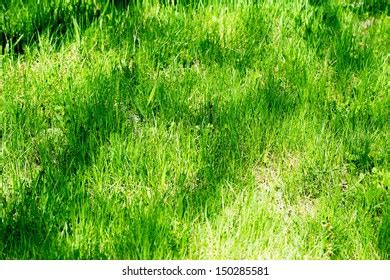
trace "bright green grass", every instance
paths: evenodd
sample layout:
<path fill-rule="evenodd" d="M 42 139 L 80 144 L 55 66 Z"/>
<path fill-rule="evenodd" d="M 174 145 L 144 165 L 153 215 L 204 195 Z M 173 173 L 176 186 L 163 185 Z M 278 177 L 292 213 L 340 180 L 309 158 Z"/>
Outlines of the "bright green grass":
<path fill-rule="evenodd" d="M 248 1 L 180 1 L 177 5 L 146 1 L 125 7 L 104 1 L 15 1 L 0 1 L 1 40 L 2 45 L 0 91 L 0 259 L 372 259 L 388 259 L 390 255 L 390 171 L 389 88 L 390 20 L 385 1 L 258 1 L 256 5 Z"/>

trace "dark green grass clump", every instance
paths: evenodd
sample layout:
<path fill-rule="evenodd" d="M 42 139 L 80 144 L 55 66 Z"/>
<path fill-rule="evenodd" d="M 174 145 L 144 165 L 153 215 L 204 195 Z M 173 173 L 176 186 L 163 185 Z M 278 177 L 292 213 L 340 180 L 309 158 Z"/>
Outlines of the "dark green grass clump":
<path fill-rule="evenodd" d="M 85 1 L 3 1 L 0 6 L 1 61 L 0 98 L 0 259 L 359 259 L 386 259 L 390 258 L 389 83 L 389 8 L 381 2 L 336 0 L 322 1 L 198 1 Z"/>

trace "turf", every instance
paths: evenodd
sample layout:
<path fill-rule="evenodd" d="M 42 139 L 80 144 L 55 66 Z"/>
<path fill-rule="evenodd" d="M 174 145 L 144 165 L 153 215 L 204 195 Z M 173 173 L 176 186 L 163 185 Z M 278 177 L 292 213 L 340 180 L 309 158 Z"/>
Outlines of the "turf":
<path fill-rule="evenodd" d="M 390 259 L 390 244 L 389 87 L 390 21 L 387 1 L 320 0 L 262 1 L 58 1 L 0 1 L 1 54 L 0 59 L 0 259 Z"/>

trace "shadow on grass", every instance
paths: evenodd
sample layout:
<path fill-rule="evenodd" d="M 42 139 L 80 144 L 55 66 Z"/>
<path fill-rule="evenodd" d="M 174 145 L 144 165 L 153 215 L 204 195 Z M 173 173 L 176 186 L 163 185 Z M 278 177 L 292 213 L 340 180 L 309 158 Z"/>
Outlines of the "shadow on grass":
<path fill-rule="evenodd" d="M 321 1 L 313 0 L 309 2 L 310 6 L 305 8 L 302 13 L 296 20 L 297 26 L 304 25 L 303 37 L 309 46 L 314 49 L 320 58 L 330 57 L 332 63 L 335 63 L 335 68 L 339 74 L 351 73 L 359 71 L 371 65 L 374 60 L 372 48 L 366 45 L 362 38 L 353 34 L 353 25 L 343 26 L 340 19 L 341 7 L 336 5 L 332 5 L 329 1 Z M 305 11 L 311 6 L 313 13 L 306 14 Z M 304 19 L 299 17 L 307 17 L 308 21 L 304 23 Z"/>
<path fill-rule="evenodd" d="M 72 0 L 70 1 L 43 1 L 22 3 L 22 1 L 5 2 L 1 5 L 0 10 L 4 15 L 0 22 L 0 45 L 2 50 L 2 54 L 9 53 L 16 56 L 25 54 L 25 47 L 39 43 L 39 38 L 44 34 L 49 34 L 51 42 L 57 47 L 61 45 L 76 33 L 75 29 L 86 30 L 92 23 L 96 22 L 103 16 L 105 22 L 116 23 L 117 14 L 129 9 L 132 14 L 137 14 L 141 9 L 145 2 L 141 0 L 132 1 L 130 0 L 117 0 L 111 1 L 99 0 L 91 2 L 85 1 Z M 195 6 L 198 5 L 196 1 L 184 0 L 178 1 L 162 0 L 158 2 L 162 5 L 179 5 L 185 7 Z"/>
<path fill-rule="evenodd" d="M 378 247 L 381 254 L 381 258 L 385 260 L 389 260 L 390 258 L 390 229 L 389 231 L 390 226 L 390 222 L 389 213 L 387 212 L 384 218 L 384 220 L 380 229 L 379 234 L 379 238 Z"/>
<path fill-rule="evenodd" d="M 85 30 L 100 19 L 102 19 L 101 23 L 108 24 L 106 23 L 115 24 L 117 14 L 129 8 L 134 14 L 138 12 L 138 7 L 142 1 L 118 0 L 112 1 L 99 0 L 91 2 L 74 0 L 68 1 L 43 1 L 33 2 L 25 2 L 20 1 L 6 2 L 0 7 L 0 10 L 4 15 L 0 22 L 0 44 L 3 54 L 7 53 L 18 56 L 24 54 L 26 47 L 39 44 L 40 36 L 45 35 L 49 35 L 52 45 L 58 48 L 78 32 Z"/>
<path fill-rule="evenodd" d="M 182 112 L 171 110 L 163 115 L 158 115 L 163 107 L 183 107 L 183 104 L 176 104 L 174 99 L 157 100 L 161 107 L 144 108 L 140 111 L 136 100 L 139 74 L 136 67 L 125 71 L 113 70 L 110 75 L 91 78 L 87 80 L 84 87 L 70 89 L 71 93 L 84 96 L 83 101 L 75 101 L 70 97 L 65 101 L 64 127 L 58 147 L 48 140 L 35 147 L 40 171 L 31 182 L 23 182 L 22 178 L 17 178 L 17 196 L 6 205 L 6 210 L 0 230 L 2 253 L 1 258 L 45 259 L 82 258 L 109 258 L 110 254 L 99 249 L 99 237 L 95 236 L 89 249 L 69 247 L 64 238 L 74 235 L 73 229 L 84 219 L 92 219 L 97 214 L 108 226 L 116 214 L 129 222 L 123 227 L 114 244 L 118 258 L 148 259 L 177 258 L 185 254 L 189 232 L 174 230 L 167 217 L 172 214 L 189 223 L 206 212 L 211 218 L 221 211 L 220 188 L 228 181 L 237 181 L 236 171 L 242 169 L 249 159 L 246 155 L 250 144 L 247 136 L 250 132 L 250 124 L 254 119 L 263 118 L 264 128 L 275 125 L 294 110 L 295 102 L 290 95 L 284 93 L 274 80 L 270 80 L 267 87 L 247 95 L 239 101 L 228 101 L 223 104 L 211 99 L 201 110 L 193 111 L 188 108 Z M 134 127 L 128 123 L 129 111 L 142 115 L 141 124 L 158 117 L 163 122 L 169 123 L 173 120 L 182 119 L 188 131 L 192 131 L 196 125 L 200 126 L 199 139 L 200 157 L 197 187 L 189 190 L 185 178 L 180 179 L 177 183 L 178 192 L 166 202 L 163 197 L 158 197 L 152 202 L 139 201 L 122 208 L 115 207 L 115 214 L 106 210 L 103 201 L 90 209 L 91 216 L 83 216 L 82 209 L 92 204 L 82 172 L 92 165 L 99 149 L 108 142 L 111 135 L 125 130 L 132 134 Z M 32 118 L 33 110 L 20 112 L 26 115 L 25 121 Z M 260 153 L 266 143 L 259 141 L 257 149 Z M 17 123 L 29 131 L 28 123 Z M 165 96 L 157 93 L 157 99 Z M 157 91 L 164 90 L 162 85 Z"/>
<path fill-rule="evenodd" d="M 330 58 L 338 77 L 342 81 L 338 84 L 350 86 L 352 78 L 368 68 L 377 66 L 373 52 L 373 47 L 369 43 L 364 41 L 364 35 L 355 34 L 352 24 L 346 26 L 341 23 L 340 14 L 343 8 L 337 5 L 333 5 L 328 1 L 321 1 L 313 0 L 309 2 L 314 12 L 309 17 L 309 23 L 305 25 L 304 38 L 309 46 L 315 50 L 319 58 L 323 59 Z M 324 116 L 328 116 L 334 133 L 346 142 L 349 150 L 350 156 L 347 160 L 359 169 L 364 172 L 373 168 L 376 161 L 370 154 L 370 145 L 371 141 L 369 134 L 375 132 L 375 129 L 383 130 L 384 124 L 368 106 L 363 109 L 351 109 L 352 105 L 343 106 L 334 101 L 324 100 L 326 104 L 321 111 Z M 355 102 L 353 94 L 359 94 L 354 87 L 351 96 L 347 96 L 349 89 L 339 89 L 351 103 Z M 351 129 L 351 131 L 347 138 L 340 130 L 342 126 L 344 131 Z M 365 2 L 363 6 L 368 6 Z"/>
<path fill-rule="evenodd" d="M 3 10 L 4 15 L 3 19 L 0 23 L 0 42 L 1 43 L 3 55 L 7 49 L 11 54 L 18 55 L 24 54 L 26 46 L 39 43 L 39 37 L 43 34 L 50 34 L 51 38 L 57 45 L 61 45 L 68 35 L 74 32 L 75 27 L 74 22 L 77 22 L 78 27 L 84 29 L 88 27 L 91 23 L 100 17 L 101 13 L 99 6 L 88 5 L 85 1 L 74 1 L 70 3 L 52 1 L 50 2 L 42 1 L 37 3 L 35 2 L 26 3 L 14 1 L 12 5 L 7 6 L 3 6 Z"/>
<path fill-rule="evenodd" d="M 182 121 L 187 131 L 192 131 L 196 125 L 200 127 L 199 132 L 190 132 L 199 137 L 200 158 L 196 189 L 188 189 L 186 178 L 178 179 L 178 192 L 166 203 L 163 198 L 157 198 L 152 202 L 138 201 L 131 205 L 121 208 L 114 208 L 118 212 L 112 213 L 112 209 L 106 209 L 103 201 L 95 206 L 88 219 L 93 219 L 96 212 L 107 226 L 117 215 L 127 221 L 121 232 L 115 232 L 113 245 L 118 258 L 151 259 L 176 258 L 185 255 L 190 229 L 183 229 L 182 234 L 174 230 L 169 220 L 171 214 L 180 218 L 183 223 L 191 222 L 202 215 L 212 218 L 220 212 L 222 208 L 220 191 L 226 182 L 236 182 L 241 179 L 236 177 L 246 164 L 250 163 L 249 150 L 255 149 L 260 154 L 269 143 L 266 142 L 268 129 L 282 124 L 300 105 L 294 94 L 284 91 L 270 73 L 265 88 L 246 94 L 240 101 L 210 99 L 196 112 L 187 105 L 174 98 L 165 98 L 169 92 L 163 85 L 157 87 L 155 107 L 146 105 L 147 96 L 142 96 L 134 89 L 140 86 L 137 67 L 122 72 L 113 69 L 110 75 L 93 77 L 85 83 L 90 87 L 70 89 L 86 97 L 82 102 L 70 100 L 66 102 L 64 131 L 62 149 L 58 149 L 53 156 L 50 146 L 43 145 L 38 148 L 41 171 L 30 184 L 17 179 L 19 195 L 7 208 L 0 230 L 3 258 L 110 258 L 110 253 L 100 249 L 99 235 L 91 237 L 92 245 L 86 249 L 70 247 L 61 241 L 61 232 L 65 232 L 65 225 L 72 225 L 65 233 L 69 236 L 75 234 L 71 231 L 81 219 L 85 219 L 80 212 L 79 205 L 90 205 L 90 198 L 82 177 L 83 171 L 94 164 L 94 159 L 99 149 L 108 142 L 111 134 L 119 133 L 124 129 L 130 133 L 134 132 L 131 124 L 127 125 L 129 111 L 135 111 L 141 118 L 141 125 L 156 119 L 163 122 Z M 223 66 L 224 60 L 229 61 L 233 55 L 222 48 L 219 43 L 209 38 L 199 42 L 199 56 L 204 60 Z M 324 48 L 325 38 L 330 33 L 333 39 L 341 33 L 337 17 L 332 11 L 328 16 L 330 28 L 321 35 L 319 48 Z M 261 139 L 250 139 L 251 131 L 256 120 L 261 120 L 263 132 Z M 386 253 L 388 236 L 386 229 L 388 222 L 384 222 L 381 232 L 380 243 L 381 250 Z M 243 56 L 243 64 L 237 65 L 244 70 L 251 62 Z M 155 58 L 159 65 L 165 65 L 162 61 L 167 55 Z M 140 105 L 136 98 L 144 99 L 144 105 Z M 168 111 L 164 108 L 175 108 Z"/>
<path fill-rule="evenodd" d="M 74 209 L 88 200 L 87 191 L 83 189 L 78 174 L 92 163 L 92 158 L 98 148 L 106 142 L 110 134 L 120 129 L 120 124 L 124 122 L 124 116 L 120 114 L 114 103 L 120 98 L 115 92 L 116 88 L 109 79 L 114 77 L 98 77 L 97 79 L 87 81 L 94 88 L 75 89 L 81 96 L 91 94 L 83 104 L 70 100 L 66 104 L 64 120 L 65 126 L 61 135 L 62 141 L 58 141 L 56 146 L 51 145 L 52 139 L 34 145 L 37 155 L 36 162 L 39 166 L 40 170 L 31 182 L 25 183 L 22 178 L 15 178 L 15 182 L 18 187 L 15 191 L 15 198 L 6 204 L 6 214 L 2 217 L 1 234 L 2 258 L 61 258 L 66 254 L 62 251 L 61 244 L 56 244 L 65 224 L 71 223 L 71 216 Z M 34 118 L 34 110 L 28 110 L 24 108 L 18 113 L 26 116 L 25 123 L 17 123 L 27 133 L 36 129 L 27 121 Z M 19 252 L 14 248 L 24 248 L 23 252 Z M 135 85 L 128 82 L 126 86 L 131 87 Z M 130 76 L 127 80 L 132 81 Z"/>
<path fill-rule="evenodd" d="M 377 16 L 383 14 L 389 16 L 390 14 L 389 4 L 387 0 L 365 0 L 363 1 L 356 1 L 349 4 L 348 8 L 353 12 L 358 15 L 362 16 L 364 15 L 373 16 Z"/>
<path fill-rule="evenodd" d="M 20 179 L 16 182 L 17 186 L 16 190 L 18 193 L 18 197 L 6 205 L 6 214 L 2 218 L 2 222 L 0 226 L 0 259 L 23 259 L 38 258 L 42 259 L 47 258 L 47 253 L 46 249 L 41 250 L 41 248 L 46 248 L 47 244 L 53 244 L 54 240 L 50 234 L 50 221 L 48 224 L 48 219 L 51 214 L 45 213 L 39 208 L 40 200 L 41 176 L 37 176 L 31 184 L 27 183 Z"/>

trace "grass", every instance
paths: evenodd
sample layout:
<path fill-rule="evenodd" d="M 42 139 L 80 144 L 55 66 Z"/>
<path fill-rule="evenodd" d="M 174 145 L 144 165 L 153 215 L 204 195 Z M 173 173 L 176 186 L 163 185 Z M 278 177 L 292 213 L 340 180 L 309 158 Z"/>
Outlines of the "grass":
<path fill-rule="evenodd" d="M 34 1 L 0 1 L 1 60 L 0 99 L 0 259 L 390 259 L 389 85 L 390 19 L 386 1 L 315 0 L 273 1 Z"/>

